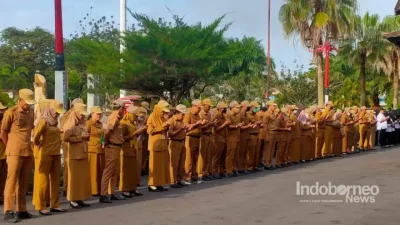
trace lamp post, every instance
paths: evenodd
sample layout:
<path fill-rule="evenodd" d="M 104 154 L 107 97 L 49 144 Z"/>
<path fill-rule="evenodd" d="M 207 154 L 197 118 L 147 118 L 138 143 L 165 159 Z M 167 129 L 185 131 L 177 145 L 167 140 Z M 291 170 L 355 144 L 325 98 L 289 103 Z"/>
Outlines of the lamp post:
<path fill-rule="evenodd" d="M 325 91 L 324 89 L 325 101 L 325 105 L 329 100 L 329 79 L 330 73 L 329 75 L 330 59 L 330 52 L 334 51 L 338 52 L 337 48 L 331 43 L 334 43 L 334 37 L 330 34 L 328 34 L 326 38 L 325 43 L 322 45 L 316 46 L 314 47 L 312 41 L 313 43 L 313 39 L 310 34 L 306 39 L 306 46 L 309 50 L 310 52 L 314 53 L 314 51 L 316 51 L 325 54 L 325 80 L 324 85 Z M 339 40 L 339 48 L 341 48 L 343 44 L 344 39 L 341 35 L 338 40 Z"/>

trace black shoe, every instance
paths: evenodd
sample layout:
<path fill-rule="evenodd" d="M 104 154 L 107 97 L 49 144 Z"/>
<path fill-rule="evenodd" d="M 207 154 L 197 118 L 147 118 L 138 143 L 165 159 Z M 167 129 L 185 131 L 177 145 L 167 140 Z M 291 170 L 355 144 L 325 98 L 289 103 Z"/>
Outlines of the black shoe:
<path fill-rule="evenodd" d="M 173 188 L 181 188 L 183 187 L 178 184 L 171 184 L 170 187 Z"/>
<path fill-rule="evenodd" d="M 0 205 L 4 205 L 4 201 L 2 200 L 0 200 Z"/>
<path fill-rule="evenodd" d="M 161 192 L 163 191 L 156 188 L 154 189 L 153 187 L 149 186 L 148 189 L 149 192 Z"/>
<path fill-rule="evenodd" d="M 45 212 L 39 211 L 40 216 L 41 215 L 46 216 L 52 215 L 52 213 L 50 212 Z"/>
<path fill-rule="evenodd" d="M 259 168 L 256 168 L 252 170 L 255 172 L 259 172 L 263 171 L 263 170 Z"/>
<path fill-rule="evenodd" d="M 112 203 L 111 199 L 108 198 L 108 196 L 100 196 L 99 201 L 101 203 Z"/>
<path fill-rule="evenodd" d="M 26 211 L 22 212 L 18 212 L 15 214 L 19 217 L 17 218 L 24 219 L 30 219 L 34 217 L 35 216 L 31 214 Z"/>
<path fill-rule="evenodd" d="M 178 186 L 179 185 L 182 187 L 186 187 L 190 185 L 183 183 L 185 182 L 178 182 Z"/>
<path fill-rule="evenodd" d="M 276 168 L 284 168 L 284 166 L 282 165 L 276 165 Z"/>
<path fill-rule="evenodd" d="M 66 197 L 67 196 L 67 192 L 65 191 L 63 191 L 63 196 Z"/>
<path fill-rule="evenodd" d="M 134 196 L 129 192 L 123 192 L 122 195 L 123 197 L 127 198 L 131 198 Z"/>
<path fill-rule="evenodd" d="M 229 178 L 237 177 L 238 176 L 234 173 L 230 174 L 225 175 Z"/>
<path fill-rule="evenodd" d="M 132 191 L 130 191 L 130 194 L 136 196 L 142 196 L 144 195 L 136 190 Z"/>
<path fill-rule="evenodd" d="M 122 200 L 126 200 L 126 198 L 122 196 L 118 195 L 111 195 L 110 199 L 113 200 L 117 200 L 115 201 Z"/>
<path fill-rule="evenodd" d="M 71 208 L 76 209 L 81 209 L 82 208 L 78 203 L 74 202 L 75 203 L 74 205 L 71 201 L 70 204 Z"/>
<path fill-rule="evenodd" d="M 96 195 L 92 195 L 92 197 L 100 197 L 100 194 L 94 194 Z"/>
<path fill-rule="evenodd" d="M 19 222 L 19 217 L 17 215 L 10 211 L 7 211 L 4 216 L 4 220 L 10 223 L 15 223 Z"/>
<path fill-rule="evenodd" d="M 59 213 L 66 212 L 69 210 L 63 209 L 56 209 L 50 208 L 50 212 L 54 212 Z"/>
<path fill-rule="evenodd" d="M 275 169 L 271 166 L 264 166 L 264 170 L 273 170 Z"/>
<path fill-rule="evenodd" d="M 201 181 L 211 181 L 207 176 L 203 176 L 205 177 L 200 178 Z"/>
<path fill-rule="evenodd" d="M 242 176 L 243 175 L 240 171 L 237 171 L 233 173 L 236 174 L 238 176 Z"/>
<path fill-rule="evenodd" d="M 211 175 L 206 177 L 211 181 L 215 180 L 213 179 L 215 178 Z"/>
<path fill-rule="evenodd" d="M 223 178 L 219 175 L 218 174 L 214 175 L 213 179 L 214 178 L 215 179 L 221 179 Z"/>
<path fill-rule="evenodd" d="M 33 195 L 33 192 L 27 192 L 26 195 L 29 196 Z"/>
<path fill-rule="evenodd" d="M 220 177 L 225 178 L 228 176 L 224 173 L 222 173 L 221 172 Z"/>
<path fill-rule="evenodd" d="M 80 206 L 83 207 L 90 207 L 90 204 L 88 204 L 80 200 L 80 201 L 75 202 Z"/>
<path fill-rule="evenodd" d="M 168 191 L 168 189 L 167 189 L 162 186 L 157 186 L 156 188 L 159 190 L 164 191 Z"/>
<path fill-rule="evenodd" d="M 149 174 L 144 170 L 141 171 L 141 176 L 144 176 Z"/>

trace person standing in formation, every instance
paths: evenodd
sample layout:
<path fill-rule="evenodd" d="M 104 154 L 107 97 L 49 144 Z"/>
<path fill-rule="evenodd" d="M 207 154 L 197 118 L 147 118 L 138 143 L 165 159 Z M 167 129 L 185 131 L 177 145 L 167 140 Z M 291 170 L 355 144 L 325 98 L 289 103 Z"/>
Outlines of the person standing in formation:
<path fill-rule="evenodd" d="M 260 105 L 256 102 L 254 101 L 250 103 L 251 106 L 250 110 L 247 114 L 249 121 L 252 125 L 249 129 L 249 133 L 248 152 L 246 156 L 246 169 L 249 173 L 259 171 L 258 167 L 259 161 L 259 157 L 258 157 L 260 150 L 259 138 L 260 126 L 262 121 L 261 120 L 257 114 L 259 110 Z"/>
<path fill-rule="evenodd" d="M 6 147 L 1 138 L 2 134 L 2 128 L 1 130 L 3 116 L 5 111 L 7 110 L 7 107 L 5 106 L 0 102 L 0 205 L 3 205 L 4 203 L 4 189 L 7 176 L 7 168 L 6 155 L 5 153 Z"/>
<path fill-rule="evenodd" d="M 16 222 L 20 219 L 29 219 L 33 217 L 33 215 L 27 212 L 26 201 L 26 194 L 28 190 L 29 175 L 33 167 L 33 155 L 31 143 L 32 131 L 34 127 L 34 113 L 30 106 L 35 105 L 34 95 L 33 91 L 26 89 L 21 89 L 19 92 L 19 97 L 17 105 L 7 110 L 4 114 L 1 129 L 2 138 L 3 142 L 6 146 L 6 150 L 7 164 L 8 168 L 4 194 L 4 220 L 11 222 Z M 14 206 L 15 202 L 17 203 L 16 207 L 16 211 L 14 214 Z"/>
<path fill-rule="evenodd" d="M 221 179 L 222 177 L 226 177 L 225 164 L 226 157 L 227 151 L 226 153 L 227 137 L 227 127 L 231 124 L 226 118 L 227 108 L 227 104 L 223 102 L 219 102 L 217 105 L 217 111 L 215 116 L 216 124 L 214 128 L 214 152 L 212 160 L 212 172 L 214 176 L 214 179 Z"/>
<path fill-rule="evenodd" d="M 227 143 L 226 166 L 226 175 L 229 177 L 235 177 L 238 175 L 234 172 L 236 161 L 236 156 L 235 156 L 238 151 L 240 147 L 239 143 L 240 137 L 240 128 L 241 128 L 243 124 L 241 121 L 240 114 L 239 116 L 240 110 L 240 106 L 238 102 L 234 101 L 230 103 L 229 108 L 230 106 L 230 111 L 226 116 L 227 121 L 229 121 L 229 124 L 227 136 Z"/>
<path fill-rule="evenodd" d="M 212 128 L 215 124 L 215 121 L 211 121 L 211 115 L 210 111 L 213 105 L 211 99 L 204 99 L 202 102 L 202 109 L 199 114 L 200 118 L 204 124 L 201 125 L 201 131 L 199 151 L 198 164 L 197 169 L 199 177 L 201 181 L 208 181 L 213 180 L 211 173 L 211 161 L 212 141 L 211 137 L 212 133 Z"/>

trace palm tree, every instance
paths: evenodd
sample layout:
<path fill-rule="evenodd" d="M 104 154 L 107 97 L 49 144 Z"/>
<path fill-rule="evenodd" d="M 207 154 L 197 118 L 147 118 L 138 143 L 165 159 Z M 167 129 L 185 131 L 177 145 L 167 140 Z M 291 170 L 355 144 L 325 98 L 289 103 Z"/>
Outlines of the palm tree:
<path fill-rule="evenodd" d="M 387 65 L 387 60 L 385 56 L 387 52 L 386 47 L 386 41 L 382 37 L 383 26 L 381 25 L 378 14 L 371 15 L 367 12 L 362 18 L 357 16 L 355 24 L 356 29 L 355 36 L 355 41 L 344 48 L 347 49 L 351 49 L 348 57 L 350 62 L 359 66 L 360 70 L 360 105 L 364 106 L 366 102 L 366 75 L 367 67 L 374 69 L 378 68 L 380 64 Z"/>
<path fill-rule="evenodd" d="M 313 62 L 317 65 L 318 79 L 318 103 L 322 105 L 324 101 L 323 92 L 323 87 L 324 81 L 322 65 L 322 53 L 317 52 L 316 48 L 329 38 L 336 40 L 341 36 L 352 33 L 353 29 L 353 18 L 357 9 L 357 0 L 285 0 L 285 4 L 280 8 L 280 20 L 283 26 L 284 31 L 287 36 L 299 35 L 301 41 L 304 46 L 308 47 L 309 44 L 314 49 L 313 54 Z M 312 43 L 306 43 L 310 40 Z"/>
<path fill-rule="evenodd" d="M 13 69 L 11 65 L 5 64 L 7 65 L 3 65 L 0 69 L 0 75 L 1 79 L 5 82 L 1 82 L 1 86 L 0 88 L 7 89 L 12 89 L 15 97 L 17 95 L 15 95 L 19 89 L 26 88 L 28 87 L 27 78 L 25 77 L 29 72 L 27 68 L 25 67 L 19 67 L 14 70 Z"/>

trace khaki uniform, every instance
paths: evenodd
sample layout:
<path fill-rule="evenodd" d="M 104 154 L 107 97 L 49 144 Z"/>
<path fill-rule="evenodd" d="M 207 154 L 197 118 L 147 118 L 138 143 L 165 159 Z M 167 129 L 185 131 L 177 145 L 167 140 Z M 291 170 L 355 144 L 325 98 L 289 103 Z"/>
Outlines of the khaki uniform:
<path fill-rule="evenodd" d="M 317 126 L 316 133 L 316 152 L 315 156 L 317 159 L 322 157 L 322 151 L 324 143 L 325 129 L 326 126 L 325 121 L 325 116 L 321 113 L 323 112 L 317 112 L 316 115 L 316 128 Z"/>
<path fill-rule="evenodd" d="M 67 162 L 68 152 L 68 144 L 63 142 L 62 141 L 63 157 L 63 188 L 64 192 L 66 192 L 68 187 L 68 166 Z M 72 109 L 68 111 L 60 118 L 60 128 L 63 129 L 64 125 L 68 118 L 70 114 Z"/>
<path fill-rule="evenodd" d="M 223 173 L 226 172 L 225 169 L 226 152 L 227 132 L 228 132 L 227 127 L 223 128 L 223 129 L 218 131 L 217 128 L 218 128 L 224 124 L 226 120 L 225 115 L 219 112 L 218 111 L 214 119 L 217 119 L 217 122 L 213 132 L 214 142 L 214 152 L 212 160 L 212 172 L 214 175 L 218 175 Z"/>
<path fill-rule="evenodd" d="M 259 140 L 256 147 L 256 152 L 258 152 L 258 156 L 257 153 L 255 157 L 255 162 L 257 162 L 257 168 L 260 163 L 261 163 L 261 159 L 263 158 L 264 152 L 266 148 L 268 142 L 267 141 L 267 132 L 265 132 L 264 125 L 261 123 L 261 124 L 258 129 L 259 129 L 259 133 L 258 138 Z M 263 120 L 264 112 L 262 111 L 257 112 L 257 114 L 260 121 L 262 122 Z"/>
<path fill-rule="evenodd" d="M 340 156 L 342 153 L 342 139 L 344 135 L 343 136 L 341 130 L 342 126 L 341 123 L 339 121 L 335 121 L 332 125 L 332 154 L 336 156 Z"/>
<path fill-rule="evenodd" d="M 299 163 L 300 161 L 300 156 L 302 151 L 303 151 L 300 146 L 301 131 L 301 127 L 299 122 L 294 114 L 291 114 L 290 117 L 291 121 L 294 122 L 294 126 L 292 128 L 292 136 L 290 144 L 290 156 L 287 160 L 288 162 L 292 162 Z M 308 148 L 307 151 L 309 151 Z"/>
<path fill-rule="evenodd" d="M 46 209 L 47 202 L 48 198 L 47 194 L 48 192 L 48 187 L 50 187 L 50 208 L 59 208 L 60 204 L 59 193 L 60 184 L 61 156 L 60 151 L 61 143 L 60 130 L 57 125 L 55 126 L 49 126 L 46 121 L 43 119 L 39 121 L 39 122 L 35 130 L 34 138 L 34 142 L 36 146 L 41 146 L 38 147 L 37 156 L 38 160 L 37 161 L 37 176 L 35 188 L 37 188 L 36 192 L 38 193 L 38 201 L 34 203 L 35 207 L 35 210 L 42 210 Z"/>
<path fill-rule="evenodd" d="M 370 120 L 369 115 L 365 112 L 361 112 L 359 115 L 359 136 L 360 134 L 359 143 L 359 147 L 366 150 L 369 149 L 369 145 L 370 127 Z"/>
<path fill-rule="evenodd" d="M 90 167 L 91 183 L 92 195 L 99 195 L 101 192 L 101 185 L 102 175 L 104 171 L 105 165 L 105 152 L 102 146 L 101 142 L 101 138 L 104 134 L 104 129 L 103 131 L 102 123 L 98 121 L 98 122 L 94 123 L 91 119 L 86 122 L 86 128 L 90 136 L 88 143 L 88 159 Z"/>
<path fill-rule="evenodd" d="M 2 142 L 1 135 L 2 130 L 1 129 L 2 122 L 0 119 L 0 202 L 3 202 L 4 200 L 4 189 L 7 176 L 7 167 L 6 156 L 5 152 L 6 148 L 5 144 Z"/>
<path fill-rule="evenodd" d="M 374 149 L 375 145 L 376 134 L 377 122 L 374 115 L 370 115 L 370 130 L 369 134 L 370 132 L 369 143 L 369 150 Z"/>
<path fill-rule="evenodd" d="M 282 130 L 278 130 L 278 138 L 277 148 L 275 152 L 275 156 L 276 160 L 275 165 L 278 166 L 284 163 L 284 156 L 285 152 L 288 142 L 290 131 Z M 284 118 L 277 119 L 278 128 L 281 129 L 287 128 L 287 123 L 289 119 L 289 118 L 284 117 Z"/>
<path fill-rule="evenodd" d="M 348 113 L 343 113 L 341 117 L 341 122 L 343 125 L 344 136 L 342 140 L 342 152 L 344 153 L 353 146 L 354 138 L 354 133 L 351 132 L 351 127 L 354 127 L 353 121 L 351 117 L 350 117 Z"/>
<path fill-rule="evenodd" d="M 184 129 L 183 129 L 175 135 L 173 137 L 171 134 L 184 127 L 183 121 L 179 121 L 174 118 L 170 119 L 171 125 L 169 128 L 168 134 L 170 141 L 168 146 L 170 157 L 170 171 L 171 183 L 175 184 L 176 183 L 183 182 L 185 179 L 185 161 L 186 155 L 185 146 L 185 140 L 186 134 Z"/>
<path fill-rule="evenodd" d="M 300 124 L 301 133 L 300 138 L 300 156 L 298 163 L 300 160 L 309 160 L 313 158 L 315 152 L 311 150 L 315 148 L 313 148 L 312 131 L 311 127 L 307 124 Z"/>
<path fill-rule="evenodd" d="M 327 108 L 323 111 L 322 116 L 325 117 L 326 117 L 326 124 L 324 136 L 324 143 L 322 153 L 323 157 L 325 157 L 331 155 L 332 155 L 332 135 L 333 129 L 332 124 L 333 114 L 334 114 L 333 110 L 328 110 Z"/>
<path fill-rule="evenodd" d="M 8 132 L 8 142 L 6 147 L 6 151 L 8 170 L 4 194 L 4 212 L 13 211 L 15 200 L 17 203 L 16 211 L 19 212 L 27 211 L 26 206 L 26 194 L 28 190 L 29 175 L 33 167 L 33 154 L 31 146 L 31 132 L 33 128 L 34 118 L 34 114 L 33 110 L 24 111 L 20 106 L 15 106 L 5 111 L 1 126 L 2 132 Z"/>
<path fill-rule="evenodd" d="M 249 142 L 250 137 L 249 130 L 250 129 L 242 129 L 240 132 L 239 148 L 235 155 L 236 159 L 236 165 L 235 170 L 239 171 L 243 171 L 247 168 L 246 164 Z M 241 111 L 239 114 L 240 119 L 243 124 L 243 126 L 247 126 L 250 122 L 246 112 Z"/>
<path fill-rule="evenodd" d="M 124 192 L 135 191 L 137 188 L 138 180 L 140 179 L 139 174 L 137 171 L 138 167 L 137 164 L 138 162 L 136 158 L 137 156 L 137 141 L 133 131 L 130 132 L 126 124 L 121 124 L 123 137 L 129 137 L 129 139 L 133 138 L 133 140 L 128 140 L 128 138 L 124 138 L 126 141 L 122 144 L 122 148 L 120 160 L 120 177 L 119 190 Z"/>
<path fill-rule="evenodd" d="M 278 121 L 276 117 L 273 112 L 268 111 L 264 113 L 263 121 L 264 129 L 266 129 L 268 133 L 268 144 L 263 157 L 264 163 L 264 165 L 268 167 L 271 166 L 272 158 L 274 154 L 279 140 L 278 127 Z"/>
<path fill-rule="evenodd" d="M 120 157 L 122 144 L 124 143 L 122 132 L 122 127 L 120 123 L 120 118 L 117 114 L 113 113 L 108 119 L 107 124 L 108 140 L 105 140 L 107 144 L 105 150 L 105 166 L 102 177 L 101 192 L 102 197 L 108 195 L 106 194 L 112 195 L 114 194 L 117 181 L 120 171 Z"/>
<path fill-rule="evenodd" d="M 239 150 L 240 130 L 240 128 L 228 128 L 227 139 L 227 143 L 226 166 L 226 173 L 229 175 L 233 174 L 234 168 L 235 170 L 236 158 L 236 154 Z M 226 119 L 230 122 L 230 126 L 235 126 L 241 123 L 241 119 L 239 115 L 235 115 L 231 112 L 226 115 Z"/>
<path fill-rule="evenodd" d="M 208 122 L 202 126 L 208 126 L 207 128 L 201 129 L 200 145 L 198 161 L 197 170 L 199 177 L 201 177 L 211 175 L 212 165 L 212 160 L 211 156 L 212 152 L 212 127 L 207 125 L 209 125 L 212 121 L 211 120 L 211 116 L 210 111 L 206 113 L 203 109 L 199 114 L 201 120 L 207 120 Z"/>
<path fill-rule="evenodd" d="M 196 173 L 197 163 L 199 155 L 200 141 L 201 131 L 199 127 L 199 125 L 192 130 L 187 132 L 186 134 L 185 147 L 186 151 L 185 168 L 186 178 L 187 180 L 192 179 L 197 179 Z M 184 121 L 184 125 L 188 125 L 193 124 L 201 120 L 199 115 L 189 112 L 185 114 Z"/>
<path fill-rule="evenodd" d="M 254 128 L 249 128 L 248 133 L 249 133 L 248 150 L 246 158 L 247 158 L 246 169 L 249 170 L 254 170 L 258 167 L 259 161 L 259 157 L 258 157 L 260 149 L 260 145 L 259 134 L 260 130 L 258 126 Z M 254 124 L 261 120 L 260 119 L 257 114 L 251 112 L 247 112 L 247 117 L 250 123 Z"/>

